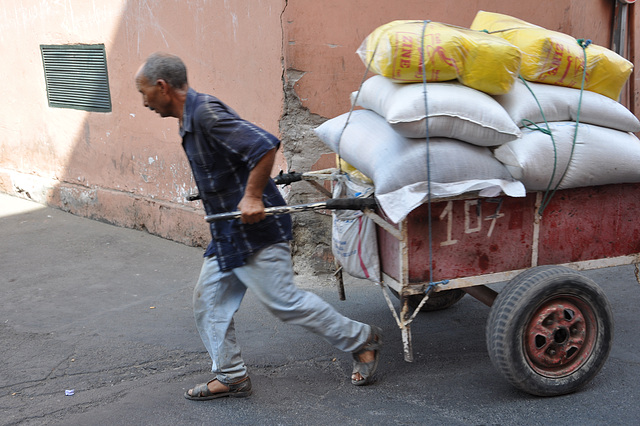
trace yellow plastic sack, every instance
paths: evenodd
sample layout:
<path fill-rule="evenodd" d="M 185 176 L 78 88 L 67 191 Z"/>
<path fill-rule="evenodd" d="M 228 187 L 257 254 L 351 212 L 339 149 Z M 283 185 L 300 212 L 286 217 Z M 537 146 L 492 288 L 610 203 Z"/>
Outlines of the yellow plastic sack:
<path fill-rule="evenodd" d="M 559 32 L 548 30 L 519 19 L 502 14 L 479 11 L 470 27 L 475 30 L 486 30 L 503 38 L 519 48 L 522 52 L 521 74 L 525 80 L 576 88 L 581 88 L 584 66 L 584 51 L 575 38 Z M 585 90 L 593 91 L 617 100 L 624 85 L 633 70 L 633 64 L 609 49 L 591 43 L 586 49 L 587 73 L 585 83 Z"/>
<path fill-rule="evenodd" d="M 447 81 L 457 79 L 465 85 L 490 94 L 503 94 L 509 91 L 518 75 L 521 58 L 520 51 L 513 45 L 500 38 L 484 33 L 434 22 L 401 20 L 391 22 L 377 28 L 364 41 L 357 52 L 362 60 L 372 72 L 382 75 L 399 83 L 423 82 L 423 70 L 426 74 L 426 80 L 430 82 Z"/>
<path fill-rule="evenodd" d="M 336 154 L 336 162 L 339 169 L 348 174 L 352 178 L 368 184 L 373 184 L 372 180 L 361 172 L 341 158 Z"/>
<path fill-rule="evenodd" d="M 462 39 L 467 54 L 464 60 L 463 73 L 457 78 L 461 83 L 467 86 L 487 93 L 491 95 L 501 95 L 509 92 L 518 76 L 521 63 L 521 52 L 510 43 L 503 43 L 497 42 L 500 38 L 481 32 L 465 31 L 468 36 Z"/>

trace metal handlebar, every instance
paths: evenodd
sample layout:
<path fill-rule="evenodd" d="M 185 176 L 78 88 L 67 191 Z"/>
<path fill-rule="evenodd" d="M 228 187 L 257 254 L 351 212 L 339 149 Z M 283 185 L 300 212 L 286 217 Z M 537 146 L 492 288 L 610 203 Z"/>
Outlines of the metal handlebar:
<path fill-rule="evenodd" d="M 278 206 L 265 208 L 265 214 L 268 216 L 272 215 L 296 213 L 306 211 L 327 209 L 330 210 L 357 210 L 374 209 L 378 206 L 375 198 L 339 198 L 337 199 L 331 199 L 320 202 L 306 204 L 287 206 Z M 236 219 L 241 217 L 241 211 L 236 211 L 232 212 L 222 213 L 205 216 L 205 220 L 209 223 L 224 220 L 229 220 Z"/>

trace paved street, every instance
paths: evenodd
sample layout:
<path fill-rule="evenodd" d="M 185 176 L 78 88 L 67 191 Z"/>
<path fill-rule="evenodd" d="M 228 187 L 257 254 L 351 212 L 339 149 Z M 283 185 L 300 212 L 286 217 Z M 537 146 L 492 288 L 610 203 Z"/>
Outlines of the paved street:
<path fill-rule="evenodd" d="M 248 293 L 237 317 L 236 327 L 255 390 L 250 398 L 195 402 L 182 398 L 186 388 L 209 379 L 209 360 L 196 331 L 191 309 L 192 289 L 201 264 L 202 250 L 154 237 L 146 233 L 89 220 L 0 193 L 0 425 L 28 425 L 201 425 L 226 424 L 274 425 L 488 425 L 570 425 L 637 424 L 640 417 L 640 285 L 636 282 L 633 266 L 610 268 L 586 273 L 603 287 L 613 307 L 616 326 L 613 350 L 603 370 L 585 389 L 572 395 L 550 398 L 533 397 L 513 389 L 493 368 L 485 348 L 484 326 L 490 309 L 468 296 L 448 310 L 419 315 L 413 326 L 415 363 L 403 361 L 400 333 L 379 289 L 367 281 L 347 280 L 347 301 L 340 301 L 330 280 L 300 279 L 299 286 L 315 292 L 348 316 L 384 328 L 385 346 L 376 384 L 361 388 L 350 385 L 351 358 L 305 330 L 278 322 Z"/>

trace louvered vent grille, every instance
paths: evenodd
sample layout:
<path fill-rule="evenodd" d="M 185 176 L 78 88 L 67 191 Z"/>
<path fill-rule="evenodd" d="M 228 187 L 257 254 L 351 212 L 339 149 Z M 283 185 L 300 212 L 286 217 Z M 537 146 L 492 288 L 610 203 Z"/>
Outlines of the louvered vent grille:
<path fill-rule="evenodd" d="M 79 109 L 89 111 L 108 112 L 112 110 L 104 45 L 40 45 L 44 67 L 48 101 L 50 107 Z"/>

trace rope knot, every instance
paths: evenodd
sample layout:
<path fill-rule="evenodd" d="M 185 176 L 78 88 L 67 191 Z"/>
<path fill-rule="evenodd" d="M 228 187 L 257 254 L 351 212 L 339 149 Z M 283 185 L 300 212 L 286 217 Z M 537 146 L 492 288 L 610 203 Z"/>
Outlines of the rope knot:
<path fill-rule="evenodd" d="M 530 130 L 543 132 L 541 133 L 548 135 L 552 135 L 552 131 L 548 128 L 544 128 L 535 123 L 530 120 L 526 119 L 522 119 L 521 121 L 522 127 L 524 127 Z"/>
<path fill-rule="evenodd" d="M 579 44 L 583 49 L 588 47 L 592 42 L 592 40 L 590 39 L 577 39 L 578 44 Z"/>

